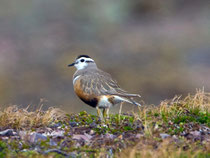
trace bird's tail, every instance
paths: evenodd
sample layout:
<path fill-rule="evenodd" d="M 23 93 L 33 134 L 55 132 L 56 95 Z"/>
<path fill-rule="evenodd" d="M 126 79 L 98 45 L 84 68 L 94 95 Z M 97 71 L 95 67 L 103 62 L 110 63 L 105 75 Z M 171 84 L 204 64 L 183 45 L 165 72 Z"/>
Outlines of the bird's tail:
<path fill-rule="evenodd" d="M 119 97 L 119 101 L 120 100 L 124 102 L 125 102 L 136 105 L 137 106 L 141 106 L 141 104 L 132 99 L 134 98 L 131 97 Z"/>
<path fill-rule="evenodd" d="M 135 101 L 131 98 L 125 98 L 128 100 L 126 102 L 133 104 L 137 106 L 141 106 L 141 104 Z"/>
<path fill-rule="evenodd" d="M 131 100 L 132 104 L 136 105 L 137 106 L 141 106 L 141 104 L 133 100 Z"/>
<path fill-rule="evenodd" d="M 122 95 L 124 96 L 120 95 L 114 95 L 114 99 L 115 103 L 125 102 L 136 105 L 137 106 L 141 106 L 141 104 L 137 102 L 133 99 L 134 95 L 133 97 L 134 94 L 130 94 L 128 95 Z M 138 94 L 135 94 L 136 98 L 137 96 L 136 95 Z M 139 94 L 138 97 L 140 96 Z"/>
<path fill-rule="evenodd" d="M 138 94 L 131 94 L 127 93 L 121 94 L 117 93 L 118 96 L 127 97 L 142 97 Z"/>
<path fill-rule="evenodd" d="M 126 93 L 108 93 L 108 95 L 114 95 L 122 97 L 142 97 L 138 94 L 134 94 Z"/>

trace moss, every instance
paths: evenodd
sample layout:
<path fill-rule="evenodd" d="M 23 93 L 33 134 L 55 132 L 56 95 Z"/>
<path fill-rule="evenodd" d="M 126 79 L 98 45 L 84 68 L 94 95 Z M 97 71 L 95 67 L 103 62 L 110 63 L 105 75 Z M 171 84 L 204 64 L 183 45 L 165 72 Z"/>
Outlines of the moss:
<path fill-rule="evenodd" d="M 0 157 L 6 157 L 7 151 L 8 153 L 8 148 L 6 143 L 2 141 L 0 141 Z"/>
<path fill-rule="evenodd" d="M 210 94 L 202 92 L 199 92 L 194 95 L 190 95 L 185 98 L 175 97 L 174 99 L 161 102 L 160 106 L 145 106 L 139 109 L 138 113 L 115 114 L 111 114 L 106 118 L 105 122 L 101 121 L 99 117 L 83 111 L 77 114 L 66 114 L 59 109 L 51 108 L 46 111 L 39 109 L 34 112 L 28 112 L 27 109 L 19 109 L 15 106 L 7 108 L 0 113 L 0 125 L 2 129 L 11 128 L 18 130 L 32 131 L 37 132 L 37 129 L 46 130 L 46 129 L 57 130 L 64 130 L 64 136 L 56 138 L 53 138 L 57 145 L 52 147 L 49 143 L 52 137 L 48 137 L 46 141 L 39 141 L 39 143 L 30 143 L 27 138 L 21 140 L 10 137 L 8 140 L 0 141 L 0 157 L 64 157 L 63 155 L 55 152 L 44 154 L 46 150 L 54 148 L 58 149 L 71 155 L 72 154 L 77 157 L 106 157 L 108 154 L 117 158 L 119 153 L 121 157 L 152 157 L 154 156 L 164 158 L 171 156 L 172 157 L 209 157 L 209 145 L 208 141 L 205 141 L 207 135 L 201 134 L 200 138 L 195 138 L 191 133 L 200 131 L 204 127 L 210 125 L 210 116 L 209 112 L 210 102 Z M 73 139 L 73 135 L 81 135 L 88 138 L 82 139 Z M 161 133 L 169 135 L 165 138 L 161 137 Z M 37 147 L 39 148 L 39 153 L 34 150 Z M 188 135 L 191 137 L 186 137 Z"/>

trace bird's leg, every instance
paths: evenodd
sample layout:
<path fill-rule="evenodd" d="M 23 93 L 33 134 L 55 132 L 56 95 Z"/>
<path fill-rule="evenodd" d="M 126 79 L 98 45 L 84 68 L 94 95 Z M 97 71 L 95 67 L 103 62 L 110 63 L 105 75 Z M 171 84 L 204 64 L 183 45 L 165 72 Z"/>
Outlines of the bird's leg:
<path fill-rule="evenodd" d="M 106 125 L 107 120 L 106 122 L 107 119 L 105 118 L 107 117 L 106 114 L 106 108 L 103 108 L 103 116 L 104 122 Z"/>
<path fill-rule="evenodd" d="M 105 120 L 106 117 L 106 108 L 103 108 L 103 116 Z"/>
<path fill-rule="evenodd" d="M 123 102 L 120 103 L 119 115 L 121 115 Z"/>
<path fill-rule="evenodd" d="M 108 117 L 109 113 L 109 108 L 104 108 L 103 111 L 103 117 L 106 118 Z"/>
<path fill-rule="evenodd" d="M 109 108 L 104 108 L 103 111 L 103 117 L 106 124 L 108 123 L 109 112 Z"/>
<path fill-rule="evenodd" d="M 101 120 L 103 120 L 103 116 L 102 115 L 99 107 L 96 107 L 97 111 L 98 117 L 100 117 Z"/>
<path fill-rule="evenodd" d="M 120 123 L 120 117 L 121 115 L 123 102 L 121 102 L 120 104 L 119 115 L 118 113 L 119 119 L 118 117 Z"/>
<path fill-rule="evenodd" d="M 106 113 L 106 114 L 109 119 L 109 108 L 107 108 Z"/>

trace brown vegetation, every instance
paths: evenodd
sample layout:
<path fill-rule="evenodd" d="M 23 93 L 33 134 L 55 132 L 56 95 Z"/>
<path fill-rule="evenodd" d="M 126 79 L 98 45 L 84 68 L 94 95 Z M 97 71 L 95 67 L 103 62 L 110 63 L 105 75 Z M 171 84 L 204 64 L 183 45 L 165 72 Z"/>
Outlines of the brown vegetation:
<path fill-rule="evenodd" d="M 0 113 L 0 155 L 7 156 L 17 156 L 21 157 L 36 156 L 73 156 L 81 156 L 85 157 L 94 156 L 98 157 L 107 155 L 119 157 L 159 157 L 163 158 L 172 157 L 205 157 L 209 156 L 210 150 L 210 128 L 210 107 L 210 94 L 203 91 L 199 91 L 194 95 L 189 95 L 183 99 L 177 96 L 171 100 L 165 100 L 158 106 L 143 106 L 138 112 L 134 112 L 123 114 L 110 114 L 105 123 L 100 120 L 97 116 L 82 112 L 78 114 L 68 114 L 57 108 L 50 108 L 44 112 L 41 107 L 33 112 L 29 112 L 28 108 L 18 109 L 17 106 L 12 106 L 5 109 Z"/>

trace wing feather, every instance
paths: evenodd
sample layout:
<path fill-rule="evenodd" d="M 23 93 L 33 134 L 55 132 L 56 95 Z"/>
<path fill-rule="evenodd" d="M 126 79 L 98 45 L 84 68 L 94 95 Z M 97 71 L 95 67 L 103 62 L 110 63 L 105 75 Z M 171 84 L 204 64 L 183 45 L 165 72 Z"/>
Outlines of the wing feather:
<path fill-rule="evenodd" d="M 99 96 L 100 95 L 118 95 L 124 97 L 140 97 L 140 95 L 136 94 L 130 94 L 124 90 L 120 88 L 120 87 L 117 82 L 113 79 L 112 79 L 111 75 L 98 69 L 94 71 L 90 71 L 84 75 L 81 76 L 81 80 L 84 82 L 82 87 L 84 91 L 89 93 L 90 95 L 91 93 Z"/>

